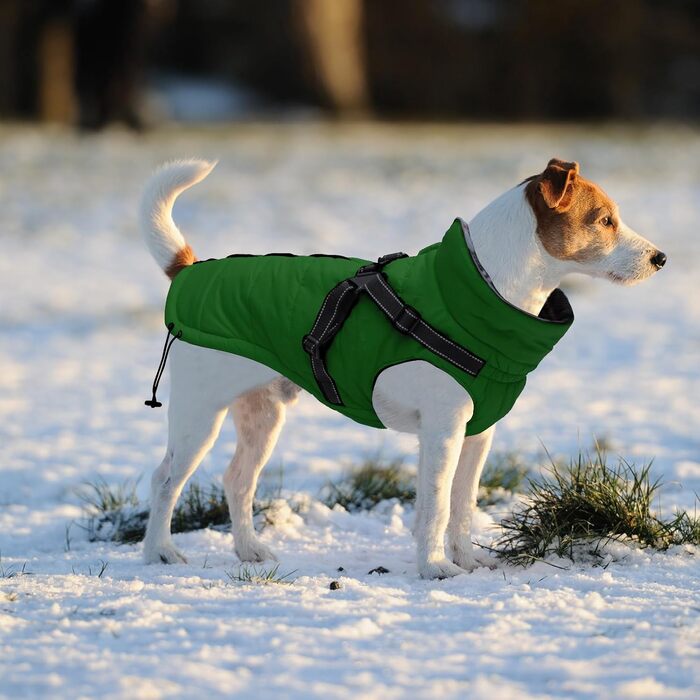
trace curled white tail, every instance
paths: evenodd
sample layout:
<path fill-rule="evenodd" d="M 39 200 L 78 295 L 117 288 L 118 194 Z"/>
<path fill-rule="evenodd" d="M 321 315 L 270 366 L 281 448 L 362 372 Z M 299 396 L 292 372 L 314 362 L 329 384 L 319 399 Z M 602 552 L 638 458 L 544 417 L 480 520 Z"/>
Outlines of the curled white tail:
<path fill-rule="evenodd" d="M 160 167 L 151 177 L 145 187 L 141 202 L 140 213 L 141 229 L 149 250 L 160 266 L 166 271 L 170 269 L 179 254 L 189 246 L 172 218 L 172 208 L 177 197 L 185 190 L 204 179 L 217 163 L 193 159 L 167 163 Z"/>

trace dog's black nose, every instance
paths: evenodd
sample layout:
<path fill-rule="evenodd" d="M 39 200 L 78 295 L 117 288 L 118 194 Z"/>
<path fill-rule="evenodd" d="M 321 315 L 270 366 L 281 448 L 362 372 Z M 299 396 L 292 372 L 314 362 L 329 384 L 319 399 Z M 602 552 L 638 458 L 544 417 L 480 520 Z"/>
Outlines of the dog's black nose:
<path fill-rule="evenodd" d="M 667 256 L 662 251 L 656 251 L 656 253 L 652 256 L 650 260 L 651 264 L 655 266 L 657 269 L 661 269 L 665 264 L 667 260 Z"/>

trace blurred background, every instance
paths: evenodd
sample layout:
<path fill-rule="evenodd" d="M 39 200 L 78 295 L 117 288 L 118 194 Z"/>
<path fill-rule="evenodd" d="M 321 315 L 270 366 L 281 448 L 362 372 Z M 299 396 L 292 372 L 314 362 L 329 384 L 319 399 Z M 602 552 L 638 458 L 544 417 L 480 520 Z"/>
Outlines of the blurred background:
<path fill-rule="evenodd" d="M 307 117 L 477 120 L 696 119 L 700 114 L 700 6 L 696 0 L 437 0 L 275 0 L 256 2 L 250 0 L 0 0 L 0 117 L 69 123 L 96 130 L 115 120 L 138 129 L 169 121 L 223 121 L 233 119 Z"/>
<path fill-rule="evenodd" d="M 539 454 L 542 442 L 553 452 L 570 455 L 597 435 L 631 458 L 651 459 L 684 506 L 700 488 L 700 293 L 697 270 L 700 259 L 700 4 L 693 0 L 222 0 L 0 0 L 0 421 L 0 503 L 29 503 L 47 534 L 64 537 L 60 503 L 75 501 L 74 488 L 98 475 L 112 483 L 147 475 L 163 456 L 167 412 L 144 408 L 163 343 L 162 309 L 168 283 L 141 243 L 137 217 L 141 188 L 154 168 L 167 159 L 194 156 L 220 160 L 211 177 L 178 199 L 174 216 L 201 258 L 238 252 L 340 253 L 370 258 L 400 249 L 410 254 L 439 239 L 457 215 L 468 220 L 501 192 L 544 168 L 551 156 L 580 161 L 583 174 L 601 184 L 620 205 L 625 220 L 669 254 L 663 272 L 633 290 L 586 278 L 565 280 L 578 321 L 542 366 L 497 432 L 496 449 Z M 415 456 L 415 438 L 362 428 L 306 397 L 293 412 L 272 462 L 285 465 L 285 486 L 310 490 L 368 454 Z M 230 424 L 198 475 L 201 481 L 218 478 L 235 447 Z M 167 372 L 159 393 L 167 397 Z"/>

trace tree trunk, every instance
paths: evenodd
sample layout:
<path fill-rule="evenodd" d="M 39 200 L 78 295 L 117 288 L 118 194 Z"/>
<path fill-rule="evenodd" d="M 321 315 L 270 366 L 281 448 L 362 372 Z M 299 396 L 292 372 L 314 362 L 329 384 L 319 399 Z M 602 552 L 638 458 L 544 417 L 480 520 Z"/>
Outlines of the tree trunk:
<path fill-rule="evenodd" d="M 297 0 L 297 5 L 310 59 L 323 92 L 330 105 L 342 116 L 356 116 L 364 114 L 368 107 L 368 96 L 364 39 L 363 0 Z"/>
<path fill-rule="evenodd" d="M 75 113 L 75 95 L 73 87 L 73 53 L 71 28 L 67 21 L 53 20 L 44 26 L 40 37 L 39 52 L 39 68 L 40 72 L 39 89 L 39 115 L 42 120 L 65 123 L 72 123 Z"/>

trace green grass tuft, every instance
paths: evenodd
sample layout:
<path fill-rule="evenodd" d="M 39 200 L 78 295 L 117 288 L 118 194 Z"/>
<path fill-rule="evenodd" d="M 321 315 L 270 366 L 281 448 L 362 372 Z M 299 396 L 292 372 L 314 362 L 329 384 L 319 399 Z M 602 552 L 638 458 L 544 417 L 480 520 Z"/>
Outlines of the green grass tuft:
<path fill-rule="evenodd" d="M 241 565 L 237 571 L 227 571 L 226 574 L 231 581 L 235 583 L 258 584 L 266 585 L 271 584 L 289 584 L 294 581 L 289 579 L 296 571 L 296 570 L 283 574 L 279 574 L 279 563 L 270 569 L 248 565 Z"/>
<path fill-rule="evenodd" d="M 384 500 L 396 499 L 403 504 L 410 504 L 416 500 L 415 475 L 404 466 L 400 458 L 387 463 L 378 458 L 369 458 L 360 465 L 350 469 L 339 482 L 326 484 L 321 496 L 322 502 L 330 508 L 339 505 L 351 512 L 370 510 Z M 520 489 L 528 472 L 528 468 L 516 453 L 505 453 L 495 455 L 485 468 L 480 483 L 478 503 L 480 506 L 489 505 L 502 501 L 512 493 Z"/>
<path fill-rule="evenodd" d="M 31 572 L 27 571 L 27 562 L 24 562 L 20 569 L 13 565 L 6 567 L 2 564 L 2 557 L 0 553 L 0 579 L 10 579 L 22 576 L 31 575 Z"/>
<path fill-rule="evenodd" d="M 662 520 L 651 508 L 661 483 L 650 478 L 651 463 L 639 468 L 621 458 L 615 466 L 608 466 L 605 452 L 598 449 L 593 456 L 581 453 L 567 467 L 552 463 L 547 475 L 536 481 L 531 481 L 525 501 L 500 523 L 502 534 L 493 547 L 500 557 L 516 565 L 527 565 L 552 555 L 574 561 L 584 552 L 597 555 L 602 545 L 611 540 L 629 539 L 643 546 L 664 550 L 675 544 L 700 544 L 700 523 L 696 517 L 680 511 L 672 520 Z"/>
<path fill-rule="evenodd" d="M 140 502 L 136 495 L 136 485 L 129 483 L 113 486 L 101 481 L 91 484 L 86 484 L 78 493 L 85 504 L 86 520 L 84 525 L 90 541 L 111 541 L 128 544 L 140 542 L 144 537 L 149 514 L 149 508 Z M 193 531 L 208 528 L 227 529 L 230 525 L 230 517 L 224 489 L 217 485 L 202 486 L 196 482 L 190 484 L 182 494 L 173 512 L 171 531 L 177 533 Z M 281 486 L 268 490 L 264 497 L 256 499 L 253 505 L 253 516 L 265 515 L 271 508 L 274 499 L 280 496 Z M 260 528 L 273 523 L 270 519 L 264 516 L 259 524 Z"/>
<path fill-rule="evenodd" d="M 99 566 L 94 567 L 96 568 L 94 570 L 92 566 L 88 566 L 87 573 L 88 576 L 95 576 L 98 578 L 102 578 L 107 569 L 109 565 L 109 562 L 100 559 Z M 73 575 L 81 575 L 81 572 L 77 571 L 73 565 L 71 568 Z"/>
<path fill-rule="evenodd" d="M 75 492 L 83 502 L 88 510 L 97 513 L 110 512 L 130 507 L 138 506 L 138 498 L 135 492 L 139 481 L 133 482 L 128 481 L 118 485 L 110 485 L 104 479 L 100 478 L 94 482 L 86 483 Z"/>
<path fill-rule="evenodd" d="M 402 504 L 414 502 L 416 494 L 413 477 L 403 465 L 400 459 L 385 464 L 379 458 L 373 458 L 350 470 L 340 482 L 327 484 L 321 498 L 322 502 L 330 508 L 339 505 L 349 511 L 370 510 L 383 500 L 396 499 Z"/>
<path fill-rule="evenodd" d="M 505 452 L 503 453 L 495 453 L 491 456 L 485 467 L 480 480 L 477 503 L 480 508 L 506 500 L 511 494 L 521 491 L 530 469 L 517 452 Z"/>
<path fill-rule="evenodd" d="M 204 488 L 197 483 L 191 483 L 182 495 L 173 513 L 171 532 L 176 533 L 185 532 L 219 526 L 228 526 L 230 522 L 228 506 L 223 489 L 215 484 Z"/>
<path fill-rule="evenodd" d="M 700 518 L 697 514 L 697 507 L 695 511 L 692 515 L 685 511 L 676 511 L 672 519 L 664 523 L 670 543 L 674 545 L 681 545 L 685 544 L 700 545 Z"/>

